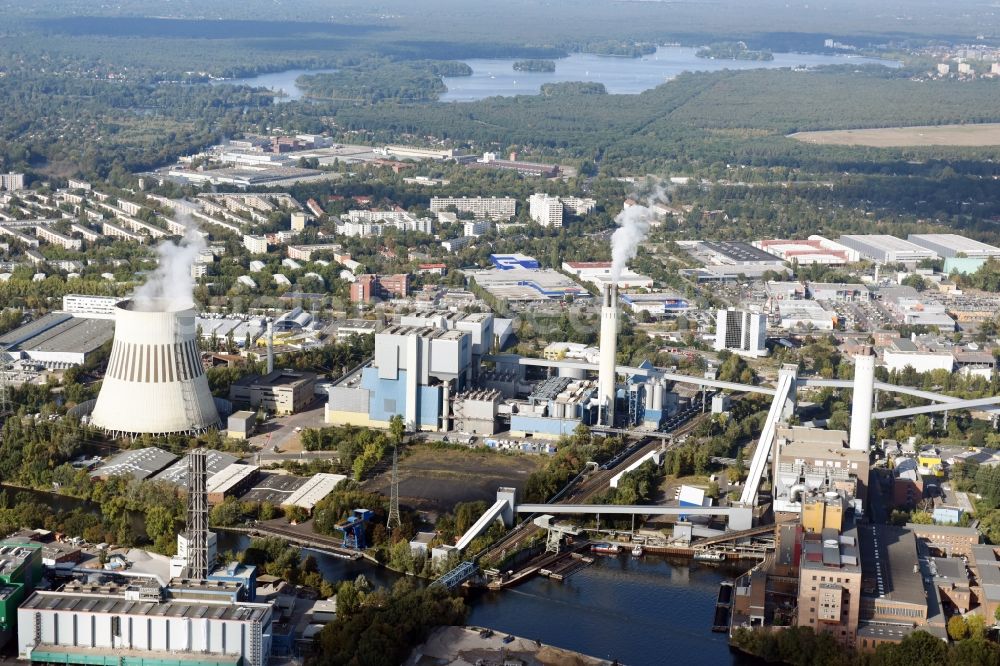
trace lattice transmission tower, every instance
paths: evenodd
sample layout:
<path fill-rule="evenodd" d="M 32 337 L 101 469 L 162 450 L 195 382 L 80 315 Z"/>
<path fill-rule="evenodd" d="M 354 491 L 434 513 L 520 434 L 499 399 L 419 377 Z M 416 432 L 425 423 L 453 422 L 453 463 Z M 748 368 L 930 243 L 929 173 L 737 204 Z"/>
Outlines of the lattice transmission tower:
<path fill-rule="evenodd" d="M 401 519 L 399 506 L 398 465 L 398 446 L 393 445 L 393 458 L 391 476 L 391 493 L 387 527 L 390 533 L 394 529 L 401 527 Z"/>

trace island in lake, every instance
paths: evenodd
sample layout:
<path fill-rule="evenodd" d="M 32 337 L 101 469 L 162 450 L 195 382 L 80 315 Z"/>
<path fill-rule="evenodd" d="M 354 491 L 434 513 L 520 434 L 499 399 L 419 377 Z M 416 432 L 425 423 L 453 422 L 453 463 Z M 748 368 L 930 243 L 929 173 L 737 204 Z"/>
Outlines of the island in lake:
<path fill-rule="evenodd" d="M 553 60 L 530 59 L 513 62 L 513 68 L 515 71 L 528 72 L 555 72 L 556 68 L 556 64 Z"/>
<path fill-rule="evenodd" d="M 744 41 L 738 42 L 725 42 L 715 43 L 701 48 L 696 52 L 696 56 L 702 58 L 737 60 L 758 61 L 770 61 L 774 59 L 773 55 L 770 51 L 762 50 L 750 50 Z"/>
<path fill-rule="evenodd" d="M 604 84 L 595 82 L 557 82 L 553 83 L 546 83 L 541 86 L 540 92 L 543 96 L 566 95 L 590 95 L 597 94 L 599 95 L 608 94 Z"/>

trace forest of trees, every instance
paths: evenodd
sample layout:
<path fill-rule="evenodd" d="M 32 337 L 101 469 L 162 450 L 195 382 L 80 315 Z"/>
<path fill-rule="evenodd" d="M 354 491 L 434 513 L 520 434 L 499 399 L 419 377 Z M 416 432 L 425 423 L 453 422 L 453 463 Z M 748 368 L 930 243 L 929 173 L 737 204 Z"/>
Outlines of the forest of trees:
<path fill-rule="evenodd" d="M 915 631 L 898 644 L 882 643 L 873 653 L 861 654 L 841 647 L 832 635 L 826 632 L 815 633 L 811 627 L 793 627 L 778 631 L 739 629 L 734 636 L 734 644 L 740 649 L 768 663 L 782 663 L 794 666 L 990 666 L 1000 662 L 1000 646 L 987 640 L 981 630 L 978 635 L 967 634 L 960 640 L 950 644 L 924 631 Z"/>
<path fill-rule="evenodd" d="M 318 636 L 316 648 L 306 663 L 317 666 L 396 666 L 405 662 L 412 648 L 425 640 L 432 629 L 439 626 L 461 624 L 466 614 L 466 608 L 463 600 L 450 594 L 443 586 L 419 587 L 410 580 L 402 578 L 391 588 L 370 588 L 365 581 L 348 581 L 341 583 L 337 590 L 337 615 L 333 622 L 326 625 Z"/>

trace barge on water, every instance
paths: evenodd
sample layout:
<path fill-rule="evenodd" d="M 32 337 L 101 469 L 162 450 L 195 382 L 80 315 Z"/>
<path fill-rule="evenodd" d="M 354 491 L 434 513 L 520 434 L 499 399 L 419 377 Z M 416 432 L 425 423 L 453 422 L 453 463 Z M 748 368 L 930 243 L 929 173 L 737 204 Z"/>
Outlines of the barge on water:
<path fill-rule="evenodd" d="M 720 589 L 715 608 L 712 632 L 728 633 L 730 626 L 730 618 L 734 594 L 734 585 L 732 581 L 723 581 L 720 585 Z"/>
<path fill-rule="evenodd" d="M 621 551 L 621 547 L 618 544 L 606 542 L 601 542 L 599 543 L 595 543 L 591 545 L 591 551 L 600 554 L 608 554 L 617 555 Z"/>

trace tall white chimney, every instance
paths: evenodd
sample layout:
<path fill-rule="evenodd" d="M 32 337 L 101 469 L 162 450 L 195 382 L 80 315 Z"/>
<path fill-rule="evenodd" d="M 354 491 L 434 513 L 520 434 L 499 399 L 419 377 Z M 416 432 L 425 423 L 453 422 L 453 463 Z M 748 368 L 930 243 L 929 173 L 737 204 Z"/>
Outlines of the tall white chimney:
<path fill-rule="evenodd" d="M 616 390 L 616 365 L 618 322 L 618 287 L 616 283 L 602 287 L 601 329 L 600 338 L 600 358 L 598 384 L 598 396 L 604 415 L 601 422 L 605 425 L 613 426 Z"/>
<path fill-rule="evenodd" d="M 266 363 L 267 374 L 274 372 L 274 353 L 273 322 L 268 320 L 267 327 L 267 340 Z"/>
<path fill-rule="evenodd" d="M 871 355 L 870 350 L 867 349 L 855 357 L 855 366 L 849 446 L 851 450 L 870 451 L 871 425 L 874 403 L 874 386 L 875 356 Z"/>

